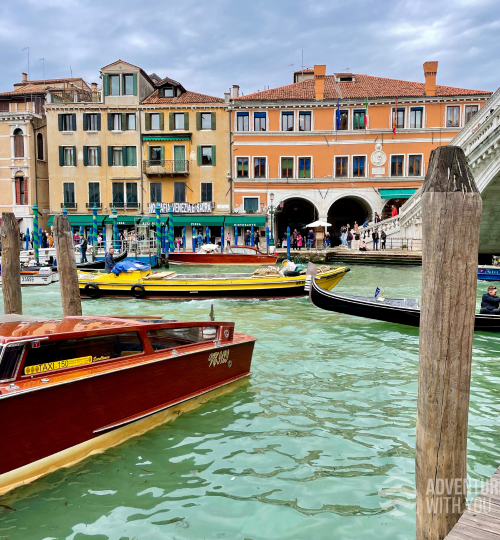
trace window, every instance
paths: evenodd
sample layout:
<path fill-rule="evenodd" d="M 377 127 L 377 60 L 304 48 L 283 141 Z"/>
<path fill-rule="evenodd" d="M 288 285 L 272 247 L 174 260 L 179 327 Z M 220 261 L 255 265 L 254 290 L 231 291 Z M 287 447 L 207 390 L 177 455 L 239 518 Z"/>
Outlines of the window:
<path fill-rule="evenodd" d="M 17 177 L 16 179 L 16 183 L 17 183 L 19 187 L 19 191 L 16 197 L 16 204 L 23 205 L 27 204 L 28 203 L 26 195 L 26 179 L 23 177 Z"/>
<path fill-rule="evenodd" d="M 75 190 L 74 183 L 63 183 L 63 199 L 64 205 L 70 208 L 75 207 Z"/>
<path fill-rule="evenodd" d="M 212 129 L 212 113 L 201 113 L 201 129 Z"/>
<path fill-rule="evenodd" d="M 88 147 L 87 152 L 88 150 L 88 165 L 91 166 L 97 166 L 99 165 L 98 152 L 98 148 L 96 147 Z"/>
<path fill-rule="evenodd" d="M 174 113 L 174 129 L 177 129 L 181 130 L 185 129 L 185 117 L 184 113 Z"/>
<path fill-rule="evenodd" d="M 136 130 L 136 115 L 132 113 L 133 114 L 127 114 L 126 117 L 126 123 L 127 121 L 126 129 L 129 130 Z"/>
<path fill-rule="evenodd" d="M 254 115 L 254 131 L 266 131 L 266 113 L 264 112 L 255 112 Z"/>
<path fill-rule="evenodd" d="M 17 128 L 14 132 L 14 157 L 24 157 L 24 141 L 23 132 L 21 129 Z"/>
<path fill-rule="evenodd" d="M 100 184 L 97 182 L 91 182 L 88 184 L 89 190 L 89 196 L 88 203 L 89 201 L 89 206 L 100 206 Z"/>
<path fill-rule="evenodd" d="M 201 202 L 212 202 L 213 200 L 213 184 L 211 183 L 201 183 Z"/>
<path fill-rule="evenodd" d="M 112 190 L 113 206 L 117 208 L 124 208 L 124 184 L 122 183 L 121 183 L 116 182 L 112 183 Z"/>
<path fill-rule="evenodd" d="M 111 115 L 112 117 L 112 130 L 117 131 L 121 131 L 122 129 L 121 121 L 122 117 L 121 114 L 115 113 Z"/>
<path fill-rule="evenodd" d="M 126 158 L 124 164 L 126 166 L 137 166 L 137 158 L 136 147 L 134 146 L 127 146 L 126 149 Z"/>
<path fill-rule="evenodd" d="M 293 158 L 281 158 L 281 168 L 282 172 L 281 177 L 284 178 L 293 178 Z"/>
<path fill-rule="evenodd" d="M 62 125 L 61 131 L 73 131 L 73 129 L 72 114 L 61 114 L 60 117 L 61 117 Z"/>
<path fill-rule="evenodd" d="M 186 186 L 185 182 L 174 182 L 174 202 L 178 203 L 182 203 L 186 202 Z"/>
<path fill-rule="evenodd" d="M 120 79 L 119 75 L 110 75 L 109 78 L 110 91 L 110 95 L 120 95 Z"/>
<path fill-rule="evenodd" d="M 134 93 L 134 77 L 131 73 L 130 75 L 123 75 L 123 94 L 126 95 L 133 95 Z"/>
<path fill-rule="evenodd" d="M 311 178 L 311 158 L 299 158 L 299 178 Z"/>
<path fill-rule="evenodd" d="M 132 208 L 138 208 L 138 200 L 137 183 L 133 182 L 126 182 L 126 203 L 127 207 Z"/>
<path fill-rule="evenodd" d="M 98 114 L 94 114 L 90 113 L 92 114 L 87 114 L 87 131 L 97 131 L 98 129 Z"/>
<path fill-rule="evenodd" d="M 366 127 L 366 111 L 364 110 L 355 110 L 353 114 L 353 129 L 365 129 Z"/>
<path fill-rule="evenodd" d="M 211 331 L 213 329 L 217 330 L 216 327 L 205 327 L 205 336 L 202 327 L 195 326 L 197 327 L 178 328 L 172 329 L 164 329 L 148 331 L 148 338 L 154 351 L 164 350 L 170 348 L 182 346 L 213 339 L 213 335 Z"/>
<path fill-rule="evenodd" d="M 396 128 L 404 128 L 405 126 L 405 109 L 403 108 L 398 108 L 397 111 L 396 124 Z M 395 110 L 393 107 L 392 112 L 392 118 L 391 129 L 392 127 L 394 122 L 394 118 Z"/>
<path fill-rule="evenodd" d="M 247 112 L 238 112 L 237 115 L 237 131 L 249 131 L 249 113 Z"/>
<path fill-rule="evenodd" d="M 283 112 L 282 115 L 282 131 L 293 131 L 294 129 L 294 113 L 292 112 Z"/>
<path fill-rule="evenodd" d="M 309 112 L 299 112 L 299 131 L 311 131 L 311 113 Z"/>
<path fill-rule="evenodd" d="M 348 130 L 349 128 L 349 121 L 348 123 L 349 117 L 349 112 L 345 110 L 344 111 L 340 111 L 340 130 Z"/>
<path fill-rule="evenodd" d="M 150 150 L 150 165 L 161 165 L 162 163 L 162 153 L 163 147 L 159 146 L 153 146 L 155 147 L 150 147 L 149 152 Z"/>
<path fill-rule="evenodd" d="M 22 356 L 24 349 L 24 344 L 15 344 L 17 345 L 5 346 L 5 350 L 2 357 L 0 365 L 0 381 L 5 381 L 13 379 L 16 375 L 17 366 Z M 0 354 L 2 351 L 2 347 L 0 347 Z"/>
<path fill-rule="evenodd" d="M 64 166 L 74 166 L 75 164 L 75 152 L 74 147 L 64 147 Z"/>
<path fill-rule="evenodd" d="M 451 107 L 447 107 L 447 127 L 459 127 L 459 106 L 449 106 Z"/>
<path fill-rule="evenodd" d="M 478 111 L 478 105 L 467 105 L 466 108 L 466 124 Z"/>
<path fill-rule="evenodd" d="M 247 178 L 249 177 L 249 173 L 248 169 L 249 159 L 247 158 L 237 158 L 237 177 L 240 178 Z"/>
<path fill-rule="evenodd" d="M 335 176 L 338 177 L 347 177 L 348 175 L 348 157 L 336 157 L 335 162 Z"/>
<path fill-rule="evenodd" d="M 171 86 L 168 87 L 168 86 L 163 88 L 163 97 L 174 97 L 174 88 Z"/>
<path fill-rule="evenodd" d="M 202 146 L 201 149 L 201 165 L 212 165 L 212 146 Z"/>
<path fill-rule="evenodd" d="M 404 156 L 400 155 L 398 156 L 392 156 L 391 159 L 391 176 L 403 176 L 404 174 L 404 166 L 403 168 L 404 160 Z"/>
<path fill-rule="evenodd" d="M 87 364 L 95 362 L 142 353 L 143 347 L 138 332 L 128 332 L 119 334 L 61 340 L 55 342 L 41 341 L 39 347 L 33 348 L 29 347 L 24 367 L 23 375 L 30 375 L 58 369 L 74 367 L 76 365 L 71 361 L 76 358 L 90 357 Z"/>
<path fill-rule="evenodd" d="M 151 130 L 159 130 L 160 128 L 160 114 L 158 113 L 154 113 L 150 114 L 150 126 Z"/>
<path fill-rule="evenodd" d="M 409 176 L 421 176 L 421 156 L 419 155 L 410 155 L 409 158 Z"/>
<path fill-rule="evenodd" d="M 43 136 L 40 132 L 37 135 L 37 159 L 43 161 L 44 159 L 44 145 Z"/>
<path fill-rule="evenodd" d="M 258 211 L 258 205 L 259 201 L 258 197 L 246 197 L 243 199 L 244 205 L 244 211 L 253 213 Z"/>
<path fill-rule="evenodd" d="M 162 203 L 162 186 L 161 182 L 152 182 L 154 183 L 150 183 L 150 202 L 153 203 Z"/>
<path fill-rule="evenodd" d="M 363 156 L 354 156 L 353 159 L 353 176 L 356 177 L 364 177 L 366 176 L 365 171 L 365 157 Z"/>
<path fill-rule="evenodd" d="M 254 158 L 254 177 L 257 178 L 266 178 L 266 158 Z"/>
<path fill-rule="evenodd" d="M 113 157 L 112 162 L 112 166 L 123 166 L 123 148 L 121 147 L 113 147 L 112 155 Z"/>
<path fill-rule="evenodd" d="M 410 128 L 415 128 L 419 129 L 423 127 L 423 108 L 411 108 L 410 111 Z"/>

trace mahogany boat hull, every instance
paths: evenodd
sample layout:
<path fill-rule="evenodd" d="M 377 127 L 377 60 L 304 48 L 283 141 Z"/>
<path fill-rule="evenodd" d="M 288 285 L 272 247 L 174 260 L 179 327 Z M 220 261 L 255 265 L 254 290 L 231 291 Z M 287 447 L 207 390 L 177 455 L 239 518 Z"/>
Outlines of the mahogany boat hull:
<path fill-rule="evenodd" d="M 220 265 L 242 265 L 247 266 L 258 265 L 275 265 L 279 256 L 275 255 L 258 254 L 254 255 L 227 253 L 215 253 L 171 252 L 169 255 L 169 263 L 176 264 Z"/>
<path fill-rule="evenodd" d="M 124 366 L 116 370 L 93 374 L 74 380 L 55 381 L 57 375 L 50 376 L 53 383 L 44 388 L 28 389 L 9 395 L 2 395 L 0 401 L 2 413 L 0 423 L 2 430 L 14 444 L 4 444 L 0 461 L 0 493 L 47 473 L 56 468 L 73 463 L 93 453 L 93 443 L 107 435 L 132 427 L 136 423 L 141 424 L 142 432 L 158 424 L 153 422 L 145 429 L 143 420 L 160 415 L 170 408 L 249 376 L 255 338 L 235 333 L 233 341 L 196 351 L 174 354 L 170 351 L 160 351 L 144 362 Z M 224 363 L 213 363 L 214 351 L 224 353 Z M 103 447 L 110 447 L 125 439 L 118 435 Z M 57 455 L 57 466 L 49 465 L 47 459 Z M 84 455 L 78 454 L 77 448 L 85 448 Z"/>

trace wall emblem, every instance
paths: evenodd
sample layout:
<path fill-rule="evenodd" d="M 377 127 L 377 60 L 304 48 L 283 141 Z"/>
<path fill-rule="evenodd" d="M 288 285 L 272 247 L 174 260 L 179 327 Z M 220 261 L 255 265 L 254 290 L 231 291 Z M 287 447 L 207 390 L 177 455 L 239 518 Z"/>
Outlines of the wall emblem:
<path fill-rule="evenodd" d="M 371 163 L 376 167 L 380 167 L 385 164 L 387 160 L 387 156 L 386 155 L 382 150 L 382 144 L 376 144 L 375 146 L 375 150 L 371 155 Z"/>

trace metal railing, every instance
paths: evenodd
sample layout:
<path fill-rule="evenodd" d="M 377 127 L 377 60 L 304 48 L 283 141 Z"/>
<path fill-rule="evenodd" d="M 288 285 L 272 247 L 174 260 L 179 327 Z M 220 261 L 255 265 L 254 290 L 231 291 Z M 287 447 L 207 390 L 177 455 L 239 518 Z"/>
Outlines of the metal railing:
<path fill-rule="evenodd" d="M 89 209 L 93 209 L 94 206 L 99 209 L 100 208 L 102 208 L 102 203 L 100 202 L 96 203 L 88 202 L 86 204 L 86 208 Z"/>
<path fill-rule="evenodd" d="M 139 208 L 139 202 L 110 202 L 109 205 L 110 208 L 123 209 L 135 209 Z"/>
<path fill-rule="evenodd" d="M 61 204 L 61 208 L 72 209 L 76 209 L 77 207 L 77 203 L 75 202 L 62 202 Z"/>
<path fill-rule="evenodd" d="M 144 160 L 143 163 L 145 173 L 149 175 L 185 175 L 189 174 L 189 160 Z"/>

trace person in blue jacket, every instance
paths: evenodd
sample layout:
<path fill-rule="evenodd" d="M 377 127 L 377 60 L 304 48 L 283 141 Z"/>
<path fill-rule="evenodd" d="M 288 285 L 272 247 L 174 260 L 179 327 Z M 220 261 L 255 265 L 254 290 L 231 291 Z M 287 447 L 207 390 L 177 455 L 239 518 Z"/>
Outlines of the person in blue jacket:
<path fill-rule="evenodd" d="M 497 295 L 497 289 L 495 285 L 491 285 L 487 287 L 487 291 L 484 295 L 483 293 L 480 312 L 482 314 L 491 314 L 500 315 L 500 299 Z"/>
<path fill-rule="evenodd" d="M 199 250 L 202 244 L 203 246 L 203 240 L 204 242 L 203 236 L 200 231 L 197 237 L 197 242 L 198 248 Z"/>
<path fill-rule="evenodd" d="M 115 250 L 111 247 L 107 253 L 105 255 L 105 270 L 107 273 L 111 273 L 112 269 L 114 268 L 116 263 L 115 263 L 113 255 Z"/>

